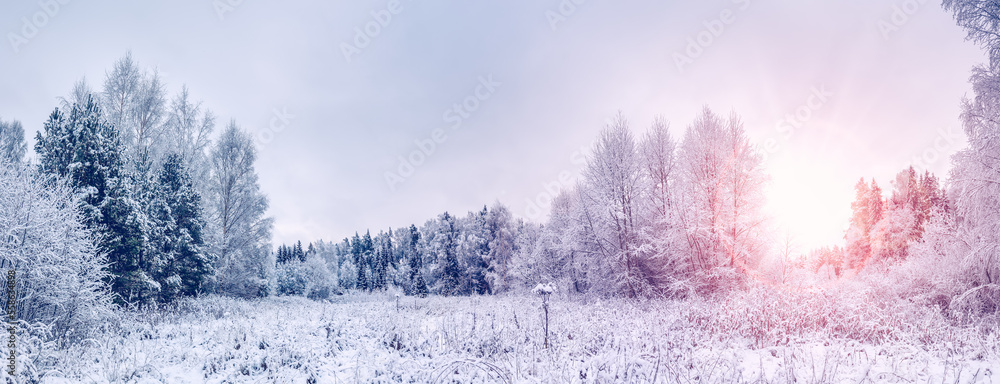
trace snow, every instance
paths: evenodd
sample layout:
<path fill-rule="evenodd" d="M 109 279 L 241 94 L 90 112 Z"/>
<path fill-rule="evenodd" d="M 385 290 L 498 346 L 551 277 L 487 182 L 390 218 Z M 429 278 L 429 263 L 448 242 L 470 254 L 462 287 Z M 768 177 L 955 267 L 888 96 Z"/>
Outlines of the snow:
<path fill-rule="evenodd" d="M 819 336 L 759 347 L 740 335 L 716 331 L 725 324 L 690 321 L 720 308 L 696 302 L 610 300 L 594 303 L 550 297 L 550 349 L 543 346 L 543 320 L 538 297 L 401 297 L 398 311 L 395 294 L 348 294 L 329 301 L 313 301 L 296 297 L 277 297 L 248 302 L 216 296 L 183 301 L 176 309 L 131 313 L 121 320 L 120 328 L 77 347 L 52 353 L 60 370 L 44 374 L 42 382 L 53 383 L 167 382 L 178 383 L 283 382 L 291 383 L 388 382 L 414 383 L 435 382 L 487 383 L 502 382 L 803 382 L 938 382 L 989 383 L 1000 367 L 995 335 L 972 343 L 954 343 L 937 340 L 917 344 L 896 340 L 879 344 Z M 953 335 L 972 335 L 975 330 L 955 329 Z"/>

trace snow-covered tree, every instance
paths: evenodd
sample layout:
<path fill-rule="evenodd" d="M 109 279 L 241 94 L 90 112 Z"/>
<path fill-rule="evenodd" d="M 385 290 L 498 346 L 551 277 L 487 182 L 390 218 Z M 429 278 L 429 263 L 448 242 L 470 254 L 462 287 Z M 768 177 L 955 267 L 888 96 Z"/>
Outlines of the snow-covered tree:
<path fill-rule="evenodd" d="M 1000 248 L 1000 170 L 1000 124 L 997 119 L 1000 115 L 1000 76 L 981 69 L 974 73 L 972 80 L 976 98 L 964 101 L 962 118 L 969 146 L 952 157 L 954 165 L 951 176 L 951 191 L 957 213 L 970 236 L 969 243 L 974 244 L 966 264 L 970 266 L 972 278 L 980 284 L 1000 284 L 1000 261 L 994 256 Z"/>
<path fill-rule="evenodd" d="M 678 202 L 683 208 L 680 212 L 680 219 L 686 230 L 687 247 L 693 263 L 700 270 L 706 270 L 724 263 L 725 256 L 721 247 L 722 225 L 721 211 L 724 207 L 723 194 L 720 182 L 725 170 L 725 155 L 721 147 L 725 141 L 724 121 L 705 107 L 700 116 L 688 127 L 679 152 L 679 161 L 682 191 L 678 196 Z"/>
<path fill-rule="evenodd" d="M 338 289 L 335 275 L 331 273 L 323 259 L 317 254 L 309 254 L 305 260 L 293 259 L 277 267 L 277 293 L 284 295 L 299 295 L 314 299 L 326 299 Z"/>
<path fill-rule="evenodd" d="M 643 185 L 641 167 L 635 141 L 626 119 L 620 113 L 611 124 L 603 129 L 583 172 L 584 181 L 580 191 L 583 207 L 591 221 L 598 252 L 604 261 L 613 265 L 614 280 L 620 291 L 630 298 L 648 292 L 650 272 L 641 253 L 641 235 L 643 223 L 639 208 Z"/>
<path fill-rule="evenodd" d="M 721 209 L 723 246 L 729 257 L 729 266 L 747 269 L 756 267 L 766 251 L 769 241 L 765 215 L 761 211 L 765 201 L 763 192 L 765 184 L 769 179 L 763 169 L 762 157 L 755 147 L 750 143 L 740 118 L 734 113 L 729 118 L 726 125 L 724 148 L 725 167 L 720 181 L 725 206 Z"/>
<path fill-rule="evenodd" d="M 493 292 L 486 279 L 487 267 L 487 260 L 489 256 L 489 235 L 486 223 L 488 214 L 488 210 L 484 205 L 483 210 L 470 212 L 466 217 L 458 221 L 459 231 L 457 251 L 460 268 L 459 277 L 459 286 L 457 290 L 458 294 L 485 294 Z"/>
<path fill-rule="evenodd" d="M 411 294 L 423 297 L 428 294 L 428 287 L 423 272 L 424 268 L 423 253 L 420 244 L 420 233 L 415 225 L 411 225 L 406 233 L 407 235 L 407 240 L 405 244 L 405 256 L 408 263 L 409 271 L 408 277 Z"/>
<path fill-rule="evenodd" d="M 92 97 L 88 96 L 85 104 L 74 104 L 68 113 L 56 109 L 36 137 L 35 151 L 39 157 L 39 168 L 44 172 L 67 178 L 72 186 L 84 194 L 80 204 L 84 224 L 99 236 L 99 250 L 108 257 L 112 289 L 118 296 L 118 300 L 130 302 L 145 302 L 151 299 L 160 288 L 148 273 L 151 260 L 146 252 L 146 238 L 144 230 L 148 225 L 140 204 L 132 198 L 130 191 L 134 189 L 124 172 L 121 155 L 123 146 L 114 127 L 107 123 L 100 108 Z"/>
<path fill-rule="evenodd" d="M 25 141 L 24 130 L 22 125 L 18 120 L 8 121 L 4 121 L 0 120 L 0 162 L 6 161 L 9 162 L 21 162 L 24 158 L 27 148 Z"/>
<path fill-rule="evenodd" d="M 215 276 L 218 290 L 224 293 L 245 297 L 257 296 L 266 291 L 267 277 L 273 273 L 274 263 L 270 247 L 272 219 L 265 216 L 269 200 L 260 190 L 254 164 L 256 160 L 256 150 L 249 135 L 242 130 L 232 121 L 213 147 L 211 157 L 212 169 L 209 194 L 206 199 L 208 216 L 209 247 L 215 261 Z"/>
<path fill-rule="evenodd" d="M 71 110 L 73 105 L 85 105 L 91 97 L 99 102 L 101 98 L 99 94 L 96 94 L 87 82 L 85 78 L 82 78 L 76 82 L 68 97 L 59 97 L 60 106 L 63 110 L 67 111 Z"/>
<path fill-rule="evenodd" d="M 880 220 L 874 226 L 870 235 L 872 257 L 877 260 L 896 261 L 904 259 L 908 256 L 910 244 L 920 240 L 927 222 L 935 209 L 948 210 L 947 203 L 943 190 L 939 188 L 936 177 L 928 172 L 919 177 L 912 166 L 898 173 L 893 183 L 893 193 L 886 203 L 886 209 Z"/>
<path fill-rule="evenodd" d="M 952 157 L 953 166 L 949 181 L 949 207 L 954 207 L 955 225 L 967 249 L 962 263 L 969 289 L 953 301 L 953 307 L 957 302 L 965 312 L 991 312 L 999 310 L 1000 293 L 1000 258 L 996 257 L 1000 247 L 1000 36 L 1000 5 L 993 1 L 979 0 L 944 0 L 944 9 L 952 12 L 958 25 L 964 28 L 968 39 L 978 44 L 988 53 L 989 65 L 973 67 L 970 79 L 974 97 L 963 100 L 961 118 L 969 146 Z"/>
<path fill-rule="evenodd" d="M 540 228 L 530 225 L 522 226 L 518 236 L 519 241 L 518 254 L 524 254 L 516 259 L 515 267 L 521 270 L 522 288 L 526 289 L 541 282 L 556 282 L 568 292 L 604 295 L 618 292 L 619 287 L 614 280 L 614 263 L 610 263 L 599 250 L 595 233 L 592 228 L 589 212 L 583 208 L 582 198 L 577 188 L 562 190 L 552 201 L 550 217 L 546 225 Z"/>
<path fill-rule="evenodd" d="M 74 341 L 88 336 L 88 332 L 101 322 L 111 309 L 109 292 L 104 280 L 109 277 L 103 267 L 107 260 L 96 244 L 93 234 L 82 222 L 83 218 L 78 209 L 77 192 L 67 179 L 40 172 L 28 165 L 0 162 L 0 257 L 0 268 L 13 268 L 16 274 L 17 318 L 31 322 L 39 321 L 55 325 L 53 334 L 64 341 Z M 7 297 L 7 285 L 3 284 L 3 297 Z"/>
<path fill-rule="evenodd" d="M 943 0 L 942 5 L 945 10 L 952 12 L 957 24 L 967 32 L 966 39 L 974 42 L 981 46 L 988 54 L 989 66 L 975 69 L 985 71 L 1000 72 L 1000 35 L 998 31 L 1000 27 L 1000 4 L 992 0 Z"/>
<path fill-rule="evenodd" d="M 691 265 L 686 247 L 685 230 L 681 222 L 677 196 L 679 192 L 680 174 L 677 156 L 677 144 L 671 136 L 668 125 L 664 119 L 656 118 L 653 124 L 644 136 L 640 144 L 641 163 L 644 175 L 646 197 L 643 202 L 642 211 L 648 223 L 642 235 L 650 253 L 650 265 L 657 269 L 658 285 L 665 289 L 673 281 L 685 278 L 691 270 Z"/>
<path fill-rule="evenodd" d="M 508 266 L 513 255 L 516 251 L 516 229 L 510 210 L 498 201 L 490 209 L 486 219 L 486 226 L 488 237 L 488 254 L 486 258 L 486 281 L 492 293 L 509 290 L 508 273 Z"/>
<path fill-rule="evenodd" d="M 203 291 L 203 284 L 212 271 L 212 264 L 204 244 L 204 222 L 202 218 L 201 197 L 195 190 L 190 176 L 184 166 L 183 160 L 178 154 L 171 154 L 166 157 L 158 177 L 158 198 L 162 199 L 165 210 L 161 211 L 160 220 L 163 236 L 160 250 L 166 263 L 157 271 L 158 279 L 164 288 L 162 293 L 163 301 L 169 301 L 178 295 L 192 296 Z"/>
<path fill-rule="evenodd" d="M 141 68 L 133 59 L 130 51 L 115 63 L 111 71 L 106 74 L 101 100 L 108 120 L 119 132 L 126 151 L 126 159 L 134 159 L 141 155 L 149 155 L 157 164 L 162 151 L 162 122 L 165 112 L 165 89 L 157 73 L 149 73 Z"/>
<path fill-rule="evenodd" d="M 389 286 L 395 267 L 394 261 L 395 255 L 395 250 L 392 243 L 392 232 L 390 228 L 388 233 L 380 231 L 378 235 L 373 240 L 374 248 L 372 253 L 371 266 L 371 290 L 384 290 Z"/>
<path fill-rule="evenodd" d="M 360 290 L 366 290 L 370 291 L 374 289 L 372 267 L 372 262 L 374 258 L 375 248 L 373 239 L 371 238 L 370 231 L 366 231 L 366 233 L 363 237 L 359 237 L 357 233 L 352 241 L 352 252 L 355 266 L 357 269 L 356 288 Z"/>
<path fill-rule="evenodd" d="M 208 152 L 211 144 L 210 138 L 215 126 L 215 119 L 211 111 L 203 110 L 200 103 L 196 103 L 191 100 L 188 89 L 185 85 L 171 102 L 163 127 L 164 145 L 169 152 L 176 153 L 183 158 L 198 191 L 204 195 L 209 193 L 211 165 Z"/>
<path fill-rule="evenodd" d="M 763 187 L 767 179 L 762 167 L 762 158 L 746 137 L 745 130 L 741 121 L 734 113 L 725 121 L 706 107 L 686 132 L 680 151 L 681 191 L 678 201 L 685 208 L 681 210 L 680 219 L 687 232 L 687 245 L 695 266 L 702 271 L 721 266 L 745 269 L 754 267 L 759 261 L 766 249 L 766 219 L 761 211 L 764 202 Z"/>
<path fill-rule="evenodd" d="M 434 292 L 443 295 L 453 295 L 458 294 L 461 280 L 461 270 L 458 257 L 459 226 L 455 217 L 445 212 L 426 226 L 428 231 L 425 237 L 428 243 L 428 249 L 435 258 L 434 268 L 432 272 L 434 279 L 432 283 Z"/>
<path fill-rule="evenodd" d="M 845 268 L 850 269 L 859 269 L 866 265 L 873 255 L 872 242 L 872 234 L 877 223 L 881 220 L 885 213 L 885 204 L 880 187 L 873 179 L 870 185 L 862 178 L 855 186 L 856 195 L 855 200 L 851 205 L 853 212 L 849 228 L 845 236 L 846 243 Z"/>

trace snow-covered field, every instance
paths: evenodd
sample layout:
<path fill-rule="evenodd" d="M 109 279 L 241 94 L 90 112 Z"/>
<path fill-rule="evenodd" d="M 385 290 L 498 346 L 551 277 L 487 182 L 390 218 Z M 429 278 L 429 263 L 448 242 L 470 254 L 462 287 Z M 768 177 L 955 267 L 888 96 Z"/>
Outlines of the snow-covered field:
<path fill-rule="evenodd" d="M 540 298 L 527 296 L 397 298 L 390 294 L 350 294 L 325 302 L 283 296 L 250 302 L 218 297 L 185 300 L 173 309 L 130 314 L 102 336 L 67 350 L 31 350 L 25 359 L 33 359 L 45 382 L 166 382 L 170 383 L 285 382 L 334 383 L 403 382 L 423 383 L 528 382 L 576 383 L 637 382 L 694 383 L 707 382 L 842 383 L 874 382 L 999 383 L 1000 365 L 996 330 L 983 326 L 957 327 L 934 323 L 936 315 L 907 313 L 905 309 L 832 302 L 821 294 L 775 294 L 760 289 L 713 304 L 706 301 L 585 301 L 554 297 L 550 302 L 550 347 L 546 350 Z M 840 309 L 823 314 L 821 302 Z M 924 323 L 900 321 L 924 316 Z"/>

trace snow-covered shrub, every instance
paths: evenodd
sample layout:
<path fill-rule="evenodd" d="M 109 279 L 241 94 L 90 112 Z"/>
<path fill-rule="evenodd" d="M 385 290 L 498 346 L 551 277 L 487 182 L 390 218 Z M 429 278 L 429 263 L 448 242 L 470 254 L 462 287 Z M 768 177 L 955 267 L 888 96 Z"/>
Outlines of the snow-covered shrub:
<path fill-rule="evenodd" d="M 691 278 L 676 285 L 683 286 L 687 291 L 687 293 L 681 293 L 682 288 L 676 287 L 671 287 L 672 290 L 676 291 L 675 295 L 682 297 L 693 295 L 708 298 L 715 298 L 724 297 L 732 293 L 744 291 L 748 289 L 749 279 L 747 275 L 742 271 L 736 268 L 722 267 L 716 267 L 701 271 L 695 272 Z"/>
<path fill-rule="evenodd" d="M 305 262 L 294 260 L 279 264 L 277 268 L 277 293 L 283 295 L 300 295 L 315 299 L 325 299 L 338 290 L 335 277 L 328 269 L 325 262 L 318 256 L 313 254 L 309 256 Z"/>
<path fill-rule="evenodd" d="M 110 297 L 102 280 L 108 276 L 102 268 L 106 260 L 97 252 L 94 238 L 81 223 L 81 215 L 77 208 L 77 199 L 71 187 L 62 180 L 40 174 L 28 166 L 0 162 L 0 258 L 5 276 L 12 264 L 15 271 L 17 305 L 15 310 L 17 318 L 32 323 L 40 322 L 51 325 L 51 335 L 62 342 L 70 342 L 86 337 L 89 329 L 110 311 Z M 4 280 L 0 296 L 7 300 L 7 285 Z"/>
<path fill-rule="evenodd" d="M 340 287 L 348 288 L 352 288 L 356 286 L 357 282 L 358 271 L 356 266 L 351 258 L 345 258 L 342 262 L 339 268 L 337 279 Z"/>
<path fill-rule="evenodd" d="M 275 277 L 274 256 L 266 249 L 248 250 L 246 256 L 234 257 L 227 261 L 218 261 L 217 272 L 215 276 L 207 278 L 206 284 L 209 292 L 225 294 L 246 299 L 251 298 L 268 296 L 274 292 Z"/>

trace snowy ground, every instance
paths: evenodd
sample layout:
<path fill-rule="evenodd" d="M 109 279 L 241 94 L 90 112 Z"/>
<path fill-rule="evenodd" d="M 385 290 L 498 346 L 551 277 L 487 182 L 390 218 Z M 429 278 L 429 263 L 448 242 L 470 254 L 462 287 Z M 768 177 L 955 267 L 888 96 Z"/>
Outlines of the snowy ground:
<path fill-rule="evenodd" d="M 532 297 L 399 298 L 386 294 L 350 294 L 325 302 L 280 297 L 251 302 L 215 297 L 184 301 L 177 309 L 129 315 L 118 330 L 69 350 L 32 353 L 45 382 L 271 383 L 276 382 L 330 383 L 402 382 L 426 383 L 525 382 L 577 383 L 638 382 L 694 383 L 707 382 L 776 382 L 834 383 L 883 382 L 983 383 L 1000 382 L 1000 366 L 995 333 L 979 328 L 923 327 L 931 333 L 921 333 L 890 318 L 861 318 L 849 312 L 843 319 L 814 320 L 800 324 L 790 312 L 810 303 L 764 301 L 742 305 L 657 301 L 628 302 L 621 300 L 590 303 L 554 298 L 550 304 L 550 348 L 545 349 L 540 298 Z M 863 332 L 874 341 L 860 342 L 836 335 L 854 335 Z"/>

